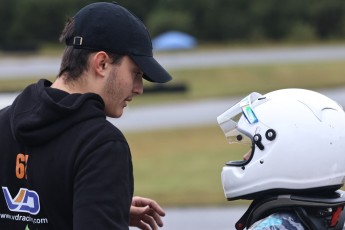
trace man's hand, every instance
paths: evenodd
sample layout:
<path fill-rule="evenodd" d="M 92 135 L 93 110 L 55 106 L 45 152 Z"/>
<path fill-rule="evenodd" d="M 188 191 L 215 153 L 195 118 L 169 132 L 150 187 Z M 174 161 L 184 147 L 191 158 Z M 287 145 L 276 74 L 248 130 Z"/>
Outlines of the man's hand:
<path fill-rule="evenodd" d="M 160 207 L 156 201 L 146 198 L 135 196 L 132 200 L 132 204 L 130 210 L 130 226 L 133 226 L 143 230 L 157 230 L 159 225 L 159 227 L 163 227 L 163 223 L 161 217 L 165 216 L 165 214 L 164 210 Z"/>

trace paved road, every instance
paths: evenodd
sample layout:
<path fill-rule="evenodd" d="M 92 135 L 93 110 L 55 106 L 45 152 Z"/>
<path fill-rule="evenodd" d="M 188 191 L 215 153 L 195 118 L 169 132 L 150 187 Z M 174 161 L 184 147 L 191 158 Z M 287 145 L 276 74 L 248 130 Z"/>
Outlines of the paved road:
<path fill-rule="evenodd" d="M 226 98 L 180 103 L 156 105 L 152 106 L 127 107 L 123 116 L 118 119 L 113 119 L 109 118 L 109 121 L 122 130 L 127 132 L 132 131 L 139 131 L 159 129 L 166 129 L 180 127 L 190 127 L 204 125 L 217 125 L 216 121 L 216 117 L 241 99 L 240 97 L 236 98 Z M 335 88 L 337 89 L 325 90 L 320 90 L 320 92 L 335 100 L 345 108 L 345 88 Z M 15 92 L 10 94 L 0 94 L 0 108 L 4 107 L 12 102 L 17 94 Z"/>
<path fill-rule="evenodd" d="M 243 98 L 239 97 L 237 98 L 227 98 L 188 102 L 175 104 L 170 104 L 153 106 L 137 107 L 133 108 L 129 107 L 125 112 L 125 115 L 119 119 L 108 119 L 114 124 L 126 131 L 133 131 L 155 129 L 160 129 L 176 127 L 190 127 L 204 125 L 217 125 L 216 121 L 216 117 Z M 325 90 L 320 90 L 318 91 L 335 100 L 345 108 L 345 88 L 335 88 L 337 89 Z"/>
<path fill-rule="evenodd" d="M 239 219 L 246 209 L 245 207 L 231 207 L 231 203 L 229 203 L 229 207 L 220 207 L 198 208 L 169 208 L 165 210 L 167 215 L 164 218 L 164 226 L 161 230 L 233 230 L 236 222 Z M 129 228 L 133 230 L 137 228 Z"/>
<path fill-rule="evenodd" d="M 334 60 L 345 59 L 345 45 L 336 45 L 334 46 L 322 46 L 282 48 L 271 48 L 241 49 L 217 51 L 180 52 L 165 54 L 158 53 L 155 57 L 162 65 L 168 69 L 189 68 L 204 68 L 212 66 L 227 66 L 270 63 L 293 62 L 307 62 L 325 60 Z M 60 61 L 60 57 L 13 57 L 9 58 L 3 57 L 0 60 L 0 78 L 5 78 L 14 77 L 19 78 L 37 76 L 37 78 L 43 78 L 49 76 L 54 76 L 58 73 Z"/>

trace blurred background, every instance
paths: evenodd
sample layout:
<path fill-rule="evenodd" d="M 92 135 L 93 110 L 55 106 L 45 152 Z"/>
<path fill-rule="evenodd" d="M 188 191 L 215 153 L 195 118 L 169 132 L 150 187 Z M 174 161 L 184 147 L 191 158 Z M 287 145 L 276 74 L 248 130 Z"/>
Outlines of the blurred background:
<path fill-rule="evenodd" d="M 241 146 L 228 145 L 216 122 L 216 117 L 243 97 L 254 91 L 263 93 L 282 88 L 305 88 L 322 92 L 345 104 L 345 1 L 341 0 L 194 0 L 118 0 L 117 2 L 134 12 L 146 25 L 151 34 L 155 58 L 170 71 L 174 79 L 166 85 L 145 83 L 145 94 L 135 99 L 127 109 L 122 118 L 110 121 L 123 130 L 130 144 L 133 156 L 136 195 L 151 197 L 167 208 L 181 213 L 180 208 L 196 207 L 205 210 L 216 207 L 221 208 L 247 205 L 248 201 L 227 202 L 223 194 L 220 178 L 221 169 L 226 162 L 232 159 L 238 159 L 244 152 Z M 64 46 L 57 41 L 67 18 L 73 16 L 81 7 L 96 1 L 82 0 L 0 0 L 0 107 L 8 105 L 25 86 L 42 78 L 53 80 L 57 75 Z"/>
<path fill-rule="evenodd" d="M 204 0 L 118 0 L 117 2 L 128 8 L 144 21 L 153 38 L 168 31 L 175 30 L 189 34 L 197 39 L 200 43 L 209 44 L 252 44 L 274 42 L 311 42 L 331 40 L 343 40 L 345 32 L 345 3 L 341 0 L 292 0 L 288 1 L 280 0 L 248 0 L 244 1 L 238 0 L 216 0 L 212 1 Z M 87 0 L 1 0 L 0 11 L 0 28 L 1 34 L 0 38 L 1 50 L 33 50 L 38 49 L 47 44 L 55 44 L 63 27 L 66 17 L 71 16 L 82 6 L 95 1 Z"/>

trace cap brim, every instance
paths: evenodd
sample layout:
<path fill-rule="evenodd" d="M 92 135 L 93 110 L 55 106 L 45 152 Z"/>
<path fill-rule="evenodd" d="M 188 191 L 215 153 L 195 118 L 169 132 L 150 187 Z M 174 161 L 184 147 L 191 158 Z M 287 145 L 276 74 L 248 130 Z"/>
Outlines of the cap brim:
<path fill-rule="evenodd" d="M 143 72 L 144 74 L 143 78 L 151 82 L 161 83 L 165 83 L 171 80 L 172 78 L 168 72 L 152 57 L 146 56 L 140 56 L 130 55 L 130 56 Z"/>

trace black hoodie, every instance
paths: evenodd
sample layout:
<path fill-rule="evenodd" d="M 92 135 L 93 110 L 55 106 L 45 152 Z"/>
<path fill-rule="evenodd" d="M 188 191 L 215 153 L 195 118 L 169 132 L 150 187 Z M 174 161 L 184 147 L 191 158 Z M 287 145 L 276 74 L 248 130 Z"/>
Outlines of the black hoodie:
<path fill-rule="evenodd" d="M 5 108 L 0 111 L 0 182 L 2 189 L 0 196 L 0 229 L 61 230 L 128 229 L 129 210 L 133 192 L 133 174 L 131 156 L 127 141 L 119 130 L 106 120 L 104 109 L 104 104 L 100 96 L 92 93 L 80 94 L 69 94 L 60 90 L 50 88 L 51 82 L 41 79 L 37 84 L 30 85 L 17 97 L 11 106 Z"/>

